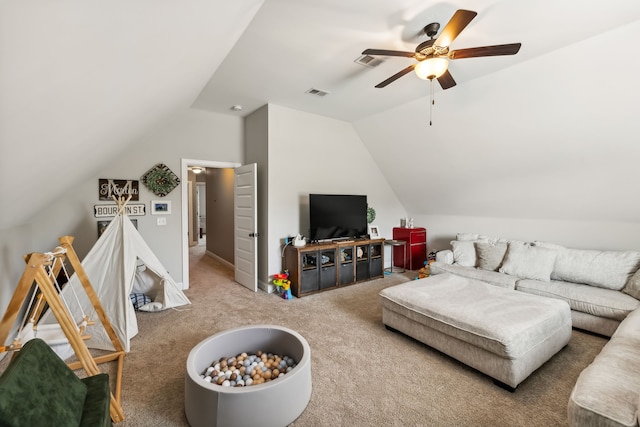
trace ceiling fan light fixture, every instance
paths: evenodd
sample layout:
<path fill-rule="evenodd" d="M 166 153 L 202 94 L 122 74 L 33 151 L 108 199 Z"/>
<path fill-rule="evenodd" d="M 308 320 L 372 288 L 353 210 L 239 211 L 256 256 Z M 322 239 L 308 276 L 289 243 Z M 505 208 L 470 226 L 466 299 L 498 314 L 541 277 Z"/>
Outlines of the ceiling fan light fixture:
<path fill-rule="evenodd" d="M 417 76 L 422 79 L 427 80 L 437 79 L 441 76 L 447 71 L 448 65 L 448 60 L 444 58 L 438 57 L 426 59 L 417 63 L 414 69 Z"/>

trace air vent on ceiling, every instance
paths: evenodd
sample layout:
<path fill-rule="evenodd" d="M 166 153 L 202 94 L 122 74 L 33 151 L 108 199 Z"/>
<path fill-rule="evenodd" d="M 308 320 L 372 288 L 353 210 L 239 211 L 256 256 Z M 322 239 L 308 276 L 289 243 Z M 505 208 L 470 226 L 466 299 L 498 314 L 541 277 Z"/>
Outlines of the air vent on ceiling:
<path fill-rule="evenodd" d="M 329 92 L 313 88 L 311 88 L 304 93 L 306 93 L 317 96 L 322 97 L 323 97 L 329 94 Z"/>
<path fill-rule="evenodd" d="M 369 55 L 362 55 L 353 61 L 361 65 L 371 68 L 377 67 L 379 65 L 383 62 L 383 60 Z"/>

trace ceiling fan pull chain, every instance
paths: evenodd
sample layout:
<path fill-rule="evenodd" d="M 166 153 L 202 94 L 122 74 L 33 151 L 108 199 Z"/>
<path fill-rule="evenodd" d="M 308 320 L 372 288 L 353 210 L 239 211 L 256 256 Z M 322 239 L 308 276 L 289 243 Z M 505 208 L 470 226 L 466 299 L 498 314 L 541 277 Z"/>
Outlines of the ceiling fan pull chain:
<path fill-rule="evenodd" d="M 435 104 L 434 95 L 433 79 L 430 79 L 430 104 L 429 102 L 430 110 L 430 121 L 429 123 L 431 127 L 432 125 L 432 113 L 433 105 Z"/>

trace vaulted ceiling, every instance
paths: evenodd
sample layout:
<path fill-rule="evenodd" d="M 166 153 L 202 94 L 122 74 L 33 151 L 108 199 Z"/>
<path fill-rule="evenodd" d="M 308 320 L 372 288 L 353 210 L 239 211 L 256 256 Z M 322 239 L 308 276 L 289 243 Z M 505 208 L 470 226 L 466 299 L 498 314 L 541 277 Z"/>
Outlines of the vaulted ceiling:
<path fill-rule="evenodd" d="M 411 73 L 383 89 L 376 89 L 375 85 L 416 61 L 399 57 L 377 57 L 385 62 L 372 69 L 354 62 L 366 48 L 392 49 L 412 52 L 419 43 L 428 39 L 422 29 L 431 22 L 441 23 L 441 30 L 458 9 L 471 9 L 479 13 L 452 44 L 452 49 L 520 42 L 523 46 L 516 56 L 464 59 L 451 62 L 449 68 L 457 83 L 461 86 L 483 76 L 542 56 L 640 19 L 640 6 L 631 0 L 607 2 L 571 0 L 556 1 L 492 0 L 461 1 L 389 0 L 270 0 L 265 2 L 193 104 L 194 108 L 224 113 L 234 104 L 243 105 L 246 114 L 269 102 L 342 120 L 355 121 L 429 95 L 429 84 Z M 305 93 L 312 88 L 328 92 L 326 96 L 320 98 Z M 594 52 L 594 57 L 605 56 L 606 52 Z"/>
<path fill-rule="evenodd" d="M 604 173 L 618 181 L 629 179 L 627 168 L 640 153 L 628 143 L 637 126 L 625 115 L 637 105 L 637 66 L 631 57 L 638 35 L 640 3 L 635 0 L 589 1 L 478 0 L 474 2 L 398 0 L 263 0 L 102 1 L 1 1 L 0 5 L 0 193 L 3 199 L 0 229 L 14 226 L 97 167 L 109 161 L 143 133 L 180 109 L 193 108 L 226 114 L 246 115 L 267 102 L 352 122 L 401 200 L 417 212 L 429 212 L 437 201 L 440 211 L 461 215 L 471 205 L 478 214 L 495 215 L 474 184 L 480 174 L 488 174 L 487 181 L 508 194 L 502 205 L 523 203 L 535 212 L 536 198 L 512 197 L 515 187 L 504 184 L 504 175 L 520 177 L 537 166 L 546 170 L 544 187 L 534 188 L 532 195 L 555 188 L 552 198 L 561 198 L 564 187 L 555 184 L 570 179 L 572 195 L 584 178 L 600 192 L 611 188 L 612 181 L 601 182 L 589 174 L 601 161 L 624 158 L 622 166 L 607 164 Z M 365 48 L 411 50 L 426 37 L 420 31 L 429 22 L 445 24 L 458 8 L 474 9 L 479 14 L 454 42 L 452 48 L 522 42 L 522 48 L 516 56 L 453 60 L 449 69 L 459 85 L 445 92 L 435 86 L 434 127 L 427 127 L 429 84 L 411 73 L 381 90 L 373 86 L 411 63 L 412 59 L 393 57 L 372 69 L 353 62 Z M 608 115 L 605 125 L 623 134 L 608 142 L 612 158 L 597 142 L 608 135 L 604 128 L 576 134 L 582 144 L 558 147 L 558 141 L 569 139 L 575 126 Z M 429 204 L 415 192 L 432 184 L 437 177 L 451 173 L 452 166 L 458 168 L 448 186 L 466 197 L 465 206 L 435 190 Z M 412 176 L 397 158 L 399 153 L 422 155 L 432 173 Z M 551 216 L 584 215 L 584 202 L 568 210 L 562 205 Z M 570 110 L 580 105 L 586 113 L 564 115 L 563 104 L 570 101 Z M 638 211 L 637 205 L 612 219 L 630 220 Z M 323 98 L 304 93 L 312 88 L 328 92 Z M 577 158 L 579 162 L 564 171 L 568 160 Z M 389 141 L 404 141 L 390 152 Z M 243 112 L 230 111 L 231 105 L 243 105 Z M 521 210 L 511 206 L 509 214 L 522 215 Z M 613 194 L 621 199 L 628 189 Z M 609 216 L 604 209 L 593 216 Z M 564 134 L 554 135 L 554 126 Z M 512 138 L 522 144 L 508 144 Z"/>

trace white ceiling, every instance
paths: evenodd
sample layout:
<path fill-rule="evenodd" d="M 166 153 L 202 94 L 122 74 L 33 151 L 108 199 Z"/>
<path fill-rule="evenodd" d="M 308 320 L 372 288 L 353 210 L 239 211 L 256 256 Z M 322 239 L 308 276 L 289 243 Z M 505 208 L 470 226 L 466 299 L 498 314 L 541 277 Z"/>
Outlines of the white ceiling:
<path fill-rule="evenodd" d="M 238 104 L 244 107 L 240 115 L 245 115 L 267 103 L 273 103 L 291 108 L 349 121 L 354 121 L 429 95 L 429 84 L 411 73 L 382 89 L 373 86 L 411 64 L 415 60 L 401 57 L 386 58 L 383 64 L 372 70 L 354 62 L 365 48 L 375 48 L 413 51 L 416 45 L 428 38 L 422 34 L 423 27 L 432 22 L 439 22 L 442 29 L 457 9 L 472 9 L 479 14 L 452 44 L 451 49 L 521 42 L 523 47 L 516 56 L 463 59 L 451 62 L 449 69 L 459 87 L 472 80 L 597 35 L 640 18 L 640 1 L 548 0 L 479 0 L 474 2 L 455 0 L 444 2 L 417 0 L 267 0 L 192 105 L 196 108 L 221 113 L 229 113 L 232 105 Z M 312 87 L 330 94 L 322 98 L 304 93 Z M 594 58 L 607 52 L 594 52 Z"/>

